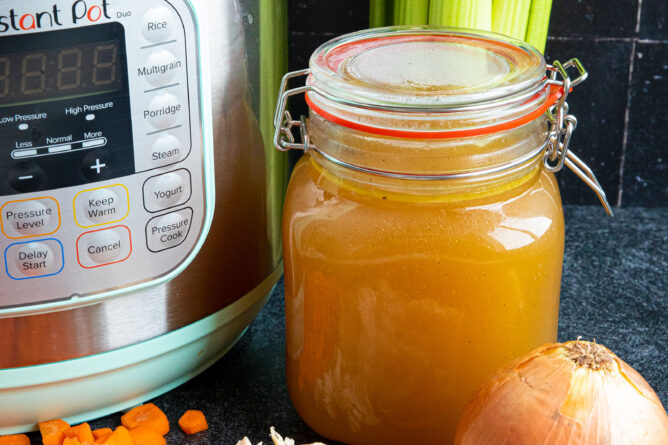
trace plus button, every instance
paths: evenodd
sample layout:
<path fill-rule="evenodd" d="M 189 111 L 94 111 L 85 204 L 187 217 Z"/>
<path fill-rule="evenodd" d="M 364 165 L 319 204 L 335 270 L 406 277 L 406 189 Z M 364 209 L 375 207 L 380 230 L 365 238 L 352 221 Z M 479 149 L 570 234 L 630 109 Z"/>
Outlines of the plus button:
<path fill-rule="evenodd" d="M 101 169 L 102 169 L 107 166 L 106 165 L 105 163 L 101 163 L 99 158 L 96 158 L 95 163 L 95 164 L 90 166 L 90 169 L 95 170 L 96 170 L 96 173 L 99 174 L 101 173 Z"/>

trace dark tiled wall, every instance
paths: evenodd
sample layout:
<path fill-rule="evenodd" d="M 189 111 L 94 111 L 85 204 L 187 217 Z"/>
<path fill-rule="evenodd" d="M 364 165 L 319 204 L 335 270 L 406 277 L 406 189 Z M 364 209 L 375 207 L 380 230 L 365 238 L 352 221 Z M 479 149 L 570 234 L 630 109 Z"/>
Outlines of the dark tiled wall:
<path fill-rule="evenodd" d="M 555 0 L 546 52 L 548 61 L 578 57 L 590 73 L 589 80 L 578 87 L 569 99 L 571 110 L 578 118 L 579 124 L 573 139 L 572 149 L 584 159 L 596 173 L 612 204 L 620 206 L 668 206 L 668 0 Z M 307 67 L 309 54 L 320 44 L 337 35 L 368 27 L 368 0 L 290 0 L 290 70 Z M 572 173 L 565 171 L 558 174 L 564 201 L 571 204 L 597 204 L 596 196 Z"/>

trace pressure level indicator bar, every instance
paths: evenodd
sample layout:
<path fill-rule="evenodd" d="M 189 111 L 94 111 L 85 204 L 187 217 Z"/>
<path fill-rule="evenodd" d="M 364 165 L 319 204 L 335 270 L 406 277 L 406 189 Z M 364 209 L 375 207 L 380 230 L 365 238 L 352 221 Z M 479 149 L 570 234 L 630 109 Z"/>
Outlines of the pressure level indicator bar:
<path fill-rule="evenodd" d="M 107 139 L 101 136 L 100 138 L 90 139 L 64 144 L 51 145 L 39 147 L 13 150 L 10 155 L 14 159 L 22 159 L 43 156 L 68 152 L 76 150 L 81 150 L 102 147 L 107 144 Z"/>

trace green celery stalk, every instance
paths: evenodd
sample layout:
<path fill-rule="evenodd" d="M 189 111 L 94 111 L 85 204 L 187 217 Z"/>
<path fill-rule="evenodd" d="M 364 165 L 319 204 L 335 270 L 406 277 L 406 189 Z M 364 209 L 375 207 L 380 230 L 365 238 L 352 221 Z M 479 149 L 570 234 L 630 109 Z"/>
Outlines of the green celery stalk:
<path fill-rule="evenodd" d="M 382 27 L 387 25 L 386 19 L 387 15 L 386 14 L 386 4 L 387 0 L 370 0 L 370 28 Z"/>
<path fill-rule="evenodd" d="M 429 14 L 429 23 L 434 25 L 473 28 L 484 30 L 491 30 L 492 5 L 492 0 L 431 0 Z"/>
<path fill-rule="evenodd" d="M 260 128 L 264 142 L 267 168 L 267 181 L 268 219 L 269 223 L 268 234 L 272 242 L 272 258 L 277 259 L 281 257 L 281 227 L 280 223 L 289 169 L 287 153 L 282 153 L 273 148 L 273 139 L 274 129 L 273 122 L 278 92 L 283 74 L 287 71 L 287 0 L 261 0 L 259 4 L 260 36 L 259 48 L 260 52 Z"/>
<path fill-rule="evenodd" d="M 532 0 L 528 26 L 527 28 L 525 40 L 530 44 L 537 48 L 542 53 L 544 52 L 547 38 L 550 17 L 552 2 L 552 0 Z"/>
<path fill-rule="evenodd" d="M 473 27 L 477 29 L 488 31 L 492 31 L 492 8 L 493 0 L 478 0 L 477 5 L 475 12 L 475 23 Z"/>
<path fill-rule="evenodd" d="M 522 40 L 525 38 L 531 4 L 531 0 L 493 0 L 492 5 L 492 30 L 496 32 Z"/>
<path fill-rule="evenodd" d="M 423 25 L 428 23 L 429 0 L 395 0 L 394 2 L 393 21 L 395 25 Z"/>

